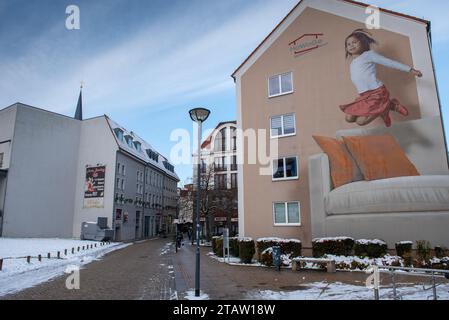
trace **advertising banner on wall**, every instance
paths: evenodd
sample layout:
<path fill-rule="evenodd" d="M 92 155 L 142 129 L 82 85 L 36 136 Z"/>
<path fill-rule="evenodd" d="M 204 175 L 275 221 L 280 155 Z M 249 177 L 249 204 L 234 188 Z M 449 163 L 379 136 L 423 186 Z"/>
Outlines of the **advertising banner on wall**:
<path fill-rule="evenodd" d="M 105 178 L 105 166 L 97 166 L 95 167 L 86 167 L 86 175 L 84 197 L 84 208 L 104 208 L 104 200 Z"/>

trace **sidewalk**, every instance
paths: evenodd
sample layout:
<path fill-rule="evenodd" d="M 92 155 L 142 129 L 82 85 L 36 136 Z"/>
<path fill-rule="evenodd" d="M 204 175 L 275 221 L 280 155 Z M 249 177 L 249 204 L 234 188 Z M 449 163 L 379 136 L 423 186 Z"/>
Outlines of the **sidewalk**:
<path fill-rule="evenodd" d="M 304 291 L 304 295 L 300 295 L 301 298 L 310 298 L 322 295 L 330 284 L 336 284 L 341 288 L 341 292 L 336 292 L 334 287 L 329 287 L 329 292 L 333 291 L 332 295 L 337 299 L 344 299 L 345 295 L 340 295 L 347 291 L 346 299 L 359 298 L 373 299 L 373 290 L 366 288 L 365 284 L 368 274 L 361 272 L 346 272 L 328 273 L 320 271 L 306 271 L 294 272 L 290 269 L 283 269 L 279 272 L 273 268 L 229 265 L 218 261 L 206 255 L 213 250 L 208 247 L 201 247 L 200 268 L 200 289 L 213 300 L 238 300 L 270 298 L 287 297 L 289 292 Z M 179 299 L 184 299 L 187 291 L 195 289 L 195 253 L 196 247 L 184 240 L 184 244 L 173 257 L 173 263 L 176 276 L 175 280 Z M 402 286 L 421 285 L 426 282 L 427 288 L 430 284 L 431 278 L 397 274 L 396 281 Z M 391 277 L 387 274 L 381 274 L 381 286 L 391 286 Z M 448 286 L 449 282 L 443 278 L 438 278 L 438 282 Z M 443 298 L 449 295 L 446 288 L 441 286 Z M 421 293 L 424 300 L 431 294 L 431 291 Z M 383 289 L 385 294 L 392 295 L 392 290 Z M 310 297 L 306 293 L 310 289 Z M 296 299 L 297 295 L 290 297 Z"/>

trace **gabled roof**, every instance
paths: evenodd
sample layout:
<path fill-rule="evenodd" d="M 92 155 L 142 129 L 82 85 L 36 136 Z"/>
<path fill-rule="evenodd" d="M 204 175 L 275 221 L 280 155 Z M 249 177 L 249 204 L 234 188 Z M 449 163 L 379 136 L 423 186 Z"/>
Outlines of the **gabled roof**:
<path fill-rule="evenodd" d="M 248 61 L 258 50 L 271 36 L 288 18 L 305 0 L 300 0 L 295 6 L 267 36 L 253 51 L 243 62 L 233 73 L 231 76 L 235 79 L 236 74 Z M 381 12 L 382 12 L 398 16 L 399 17 L 405 18 L 421 23 L 426 24 L 429 32 L 430 32 L 431 21 L 426 20 L 422 19 L 412 16 L 404 14 L 390 10 L 379 8 Z M 351 0 L 328 0 L 331 1 L 339 1 L 359 6 L 366 7 L 371 6 L 368 4 Z"/>
<path fill-rule="evenodd" d="M 150 164 L 174 178 L 179 181 L 180 180 L 176 173 L 169 170 L 165 167 L 164 162 L 170 163 L 167 158 L 158 153 L 152 146 L 132 131 L 128 131 L 115 122 L 105 115 L 107 122 L 111 129 L 111 133 L 113 134 L 116 141 L 120 149 L 145 162 Z M 122 130 L 124 137 L 129 136 L 133 138 L 133 142 L 137 142 L 141 144 L 141 150 L 140 152 L 136 149 L 134 147 L 130 147 L 125 141 L 120 141 L 113 132 L 117 129 Z M 159 155 L 158 162 L 148 156 L 146 151 L 147 149 L 151 150 Z"/>

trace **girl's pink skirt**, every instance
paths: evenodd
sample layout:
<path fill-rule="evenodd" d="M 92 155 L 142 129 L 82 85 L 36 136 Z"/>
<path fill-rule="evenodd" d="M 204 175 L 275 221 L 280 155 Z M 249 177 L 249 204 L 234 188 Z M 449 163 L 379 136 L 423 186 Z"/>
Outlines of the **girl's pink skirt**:
<path fill-rule="evenodd" d="M 379 116 L 383 115 L 386 116 L 390 109 L 391 102 L 390 98 L 390 94 L 386 87 L 384 86 L 377 89 L 368 91 L 363 93 L 352 103 L 340 106 L 340 108 L 344 113 L 355 116 Z"/>

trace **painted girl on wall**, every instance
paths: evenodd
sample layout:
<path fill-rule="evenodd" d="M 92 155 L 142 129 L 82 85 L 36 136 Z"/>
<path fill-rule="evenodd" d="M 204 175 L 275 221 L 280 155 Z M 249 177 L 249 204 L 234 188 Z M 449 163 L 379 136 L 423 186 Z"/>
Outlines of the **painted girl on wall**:
<path fill-rule="evenodd" d="M 346 114 L 346 121 L 352 123 L 356 123 L 361 126 L 367 125 L 379 117 L 381 117 L 387 127 L 391 127 L 390 111 L 394 111 L 404 116 L 409 114 L 407 108 L 399 103 L 398 99 L 390 99 L 390 93 L 382 82 L 377 77 L 376 64 L 378 64 L 405 72 L 411 73 L 415 76 L 422 77 L 422 73 L 420 71 L 396 61 L 387 58 L 370 49 L 371 45 L 376 43 L 370 33 L 361 29 L 357 29 L 345 39 L 346 58 L 351 57 L 352 61 L 350 67 L 350 71 L 351 79 L 360 96 L 352 103 L 340 106 L 341 110 Z"/>

